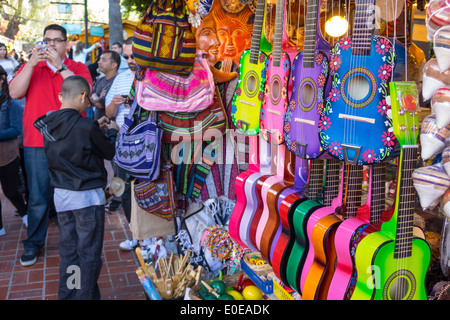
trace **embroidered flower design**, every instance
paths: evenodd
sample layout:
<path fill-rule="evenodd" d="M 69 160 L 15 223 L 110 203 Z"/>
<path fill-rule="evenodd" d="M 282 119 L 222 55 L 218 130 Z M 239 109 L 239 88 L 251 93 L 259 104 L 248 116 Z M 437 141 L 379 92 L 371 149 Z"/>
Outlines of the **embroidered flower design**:
<path fill-rule="evenodd" d="M 323 62 L 323 55 L 320 53 L 318 53 L 315 58 L 316 65 L 318 66 L 322 64 Z"/>
<path fill-rule="evenodd" d="M 241 120 L 238 120 L 236 124 L 237 129 L 238 128 L 242 128 L 242 125 Z"/>
<path fill-rule="evenodd" d="M 388 80 L 391 74 L 391 72 L 392 70 L 390 65 L 386 64 L 382 66 L 381 66 L 379 70 L 378 71 L 378 76 L 383 80 Z"/>
<path fill-rule="evenodd" d="M 336 142 L 332 142 L 329 146 L 329 151 L 332 155 L 337 156 L 342 152 L 342 148 L 340 144 L 341 143 Z"/>
<path fill-rule="evenodd" d="M 283 67 L 283 69 L 286 73 L 289 69 L 290 65 L 288 60 L 286 60 L 288 59 L 284 60 Z"/>
<path fill-rule="evenodd" d="M 339 42 L 340 42 L 340 47 L 344 50 L 348 50 L 351 46 L 352 42 L 350 37 L 344 37 L 346 38 L 342 38 Z"/>
<path fill-rule="evenodd" d="M 382 140 L 385 146 L 390 147 L 394 146 L 395 142 L 394 143 L 395 137 L 396 136 L 392 133 L 388 131 L 387 131 L 382 134 Z"/>
<path fill-rule="evenodd" d="M 340 67 L 341 63 L 341 59 L 337 56 L 332 56 L 330 60 L 330 69 L 334 71 L 337 71 Z"/>
<path fill-rule="evenodd" d="M 267 73 L 270 69 L 271 63 L 271 59 L 267 59 L 265 63 L 265 69 Z"/>
<path fill-rule="evenodd" d="M 321 102 L 317 104 L 317 111 L 319 115 L 321 114 L 324 108 L 324 106 L 322 102 Z"/>
<path fill-rule="evenodd" d="M 285 99 L 287 98 L 287 92 L 286 87 L 283 86 L 282 91 L 282 98 Z"/>
<path fill-rule="evenodd" d="M 260 101 L 262 101 L 264 97 L 264 93 L 263 92 L 259 92 L 258 97 Z"/>
<path fill-rule="evenodd" d="M 236 95 L 239 96 L 241 95 L 241 90 L 242 89 L 238 88 L 236 90 Z"/>
<path fill-rule="evenodd" d="M 330 91 L 329 95 L 329 99 L 330 97 L 331 101 L 335 102 L 339 100 L 340 96 L 340 91 L 335 88 L 334 88 Z"/>
<path fill-rule="evenodd" d="M 259 60 L 262 64 L 265 60 L 265 57 L 263 53 L 262 52 L 259 58 Z"/>
<path fill-rule="evenodd" d="M 292 143 L 291 146 L 291 148 L 290 148 L 293 153 L 296 153 L 297 151 L 297 144 L 296 143 Z"/>
<path fill-rule="evenodd" d="M 320 120 L 319 121 L 319 129 L 325 131 L 330 128 L 331 123 L 329 118 L 326 116 L 322 116 Z"/>
<path fill-rule="evenodd" d="M 318 86 L 320 87 L 324 87 L 326 79 L 325 75 L 322 73 L 321 73 L 318 78 L 317 81 Z"/>
<path fill-rule="evenodd" d="M 284 131 L 287 133 L 289 133 L 291 129 L 291 127 L 290 122 L 285 122 L 284 125 Z"/>
<path fill-rule="evenodd" d="M 389 105 L 387 104 L 385 99 L 382 99 L 378 104 L 377 109 L 378 107 L 378 112 L 382 115 L 386 115 L 388 110 L 389 110 Z"/>
<path fill-rule="evenodd" d="M 263 120 L 265 117 L 265 109 L 263 108 L 261 108 L 260 115 L 260 120 Z"/>
<path fill-rule="evenodd" d="M 374 150 L 367 149 L 363 154 L 363 158 L 366 162 L 367 163 L 373 163 L 375 158 L 376 158 L 376 154 L 375 154 Z"/>
<path fill-rule="evenodd" d="M 388 52 L 391 46 L 389 40 L 385 38 L 380 38 L 375 45 L 376 51 L 378 54 L 383 55 L 387 52 Z"/>
<path fill-rule="evenodd" d="M 236 113 L 237 110 L 237 106 L 234 104 L 232 104 L 231 111 L 232 114 Z"/>
<path fill-rule="evenodd" d="M 296 101 L 293 99 L 292 99 L 289 104 L 290 109 L 293 111 L 296 109 Z"/>

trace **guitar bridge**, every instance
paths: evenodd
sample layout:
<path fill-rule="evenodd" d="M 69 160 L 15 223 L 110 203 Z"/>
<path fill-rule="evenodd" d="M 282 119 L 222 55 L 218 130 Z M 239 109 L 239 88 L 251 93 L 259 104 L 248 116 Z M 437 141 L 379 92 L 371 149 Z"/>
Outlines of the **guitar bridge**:
<path fill-rule="evenodd" d="M 302 148 L 302 153 L 300 153 L 300 157 L 304 159 L 305 159 L 306 155 L 306 149 L 307 143 L 303 143 L 296 140 L 296 141 L 293 142 L 297 145 L 297 148 Z"/>
<path fill-rule="evenodd" d="M 358 160 L 361 149 L 361 146 L 357 146 L 345 144 L 341 144 L 343 151 L 344 157 L 344 161 L 347 163 L 356 165 Z M 354 151 L 353 160 L 350 160 L 349 154 L 348 150 Z"/>

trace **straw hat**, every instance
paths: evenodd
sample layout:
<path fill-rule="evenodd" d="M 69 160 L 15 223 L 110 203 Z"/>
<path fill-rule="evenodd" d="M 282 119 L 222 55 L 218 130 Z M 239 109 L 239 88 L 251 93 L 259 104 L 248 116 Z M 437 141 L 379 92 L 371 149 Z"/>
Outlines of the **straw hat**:
<path fill-rule="evenodd" d="M 112 194 L 116 197 L 120 197 L 124 192 L 125 188 L 125 184 L 123 180 L 117 177 L 113 177 L 110 182 L 110 187 L 109 187 L 111 194 Z"/>

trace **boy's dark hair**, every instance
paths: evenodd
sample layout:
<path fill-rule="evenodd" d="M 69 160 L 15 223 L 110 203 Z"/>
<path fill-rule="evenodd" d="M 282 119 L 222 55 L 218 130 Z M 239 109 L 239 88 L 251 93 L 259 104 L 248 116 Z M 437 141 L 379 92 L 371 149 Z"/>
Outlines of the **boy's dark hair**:
<path fill-rule="evenodd" d="M 121 62 L 120 54 L 114 51 L 110 50 L 105 50 L 107 51 L 103 51 L 102 55 L 106 53 L 110 53 L 111 55 L 110 60 L 111 58 L 111 62 L 116 63 L 117 67 L 116 68 L 117 71 L 119 69 Z"/>
<path fill-rule="evenodd" d="M 61 87 L 61 96 L 65 99 L 69 99 L 76 98 L 77 96 L 86 92 L 87 92 L 89 96 L 91 92 L 91 90 L 90 86 L 88 82 L 84 77 L 78 75 L 74 75 L 66 78 L 63 83 Z"/>
<path fill-rule="evenodd" d="M 49 25 L 45 28 L 43 33 L 45 37 L 45 33 L 49 30 L 53 30 L 60 31 L 65 41 L 66 39 L 67 41 L 67 30 L 63 27 L 59 25 L 55 24 L 50 24 L 52 25 Z"/>
<path fill-rule="evenodd" d="M 128 45 L 133 44 L 133 38 L 135 37 L 131 36 L 133 37 L 130 37 L 125 40 L 125 44 Z"/>
<path fill-rule="evenodd" d="M 120 42 L 116 42 L 112 44 L 111 47 L 115 45 L 116 45 L 121 48 L 123 48 L 122 44 Z"/>

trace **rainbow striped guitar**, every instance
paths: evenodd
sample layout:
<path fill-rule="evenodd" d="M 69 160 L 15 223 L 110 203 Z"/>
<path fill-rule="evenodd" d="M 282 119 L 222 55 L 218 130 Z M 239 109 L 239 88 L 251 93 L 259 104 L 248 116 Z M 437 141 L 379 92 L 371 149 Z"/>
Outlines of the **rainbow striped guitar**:
<path fill-rule="evenodd" d="M 260 116 L 261 106 L 264 94 L 265 78 L 265 63 L 268 55 L 260 50 L 261 40 L 266 2 L 263 0 L 259 0 L 257 3 L 253 30 L 251 48 L 243 52 L 240 59 L 239 72 L 239 78 L 235 92 L 232 99 L 231 114 L 231 118 L 236 128 L 241 131 L 249 135 L 255 135 L 259 133 L 260 125 Z"/>
<path fill-rule="evenodd" d="M 348 163 L 360 165 L 379 162 L 389 156 L 393 149 L 384 138 L 391 133 L 391 120 L 387 115 L 388 104 L 386 99 L 389 94 L 389 85 L 395 65 L 395 58 L 394 47 L 391 41 L 384 37 L 373 35 L 373 27 L 367 23 L 375 20 L 375 11 L 374 0 L 356 0 L 355 14 L 352 36 L 340 39 L 331 50 L 331 55 L 329 65 L 332 85 L 319 121 L 319 135 L 322 146 L 333 156 Z"/>
<path fill-rule="evenodd" d="M 355 257 L 356 271 L 358 275 L 356 285 L 351 300 L 426 300 L 425 279 L 431 256 L 429 244 L 423 239 L 415 236 L 413 231 L 414 227 L 413 223 L 416 194 L 412 178 L 412 174 L 417 165 L 418 148 L 417 141 L 419 130 L 417 112 L 417 91 L 415 82 L 391 82 L 390 86 L 392 115 L 394 128 L 394 133 L 400 144 L 400 152 L 395 207 L 392 218 L 381 225 L 381 231 L 372 233 L 363 238 L 356 248 Z"/>

